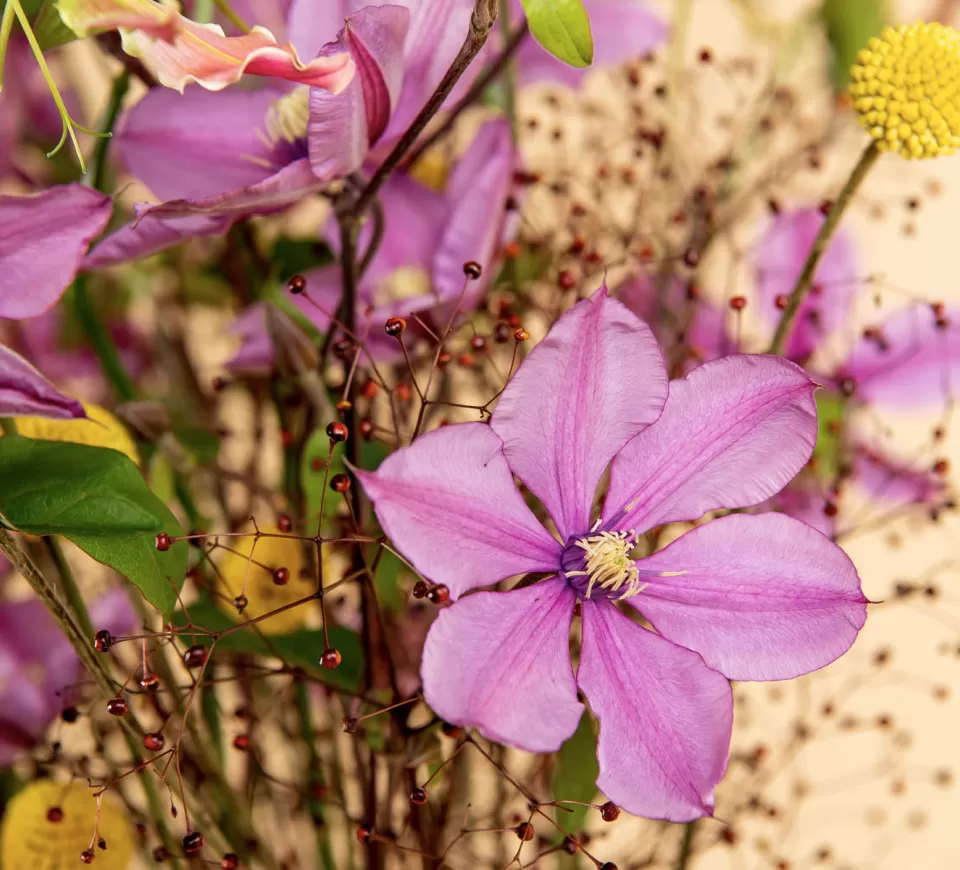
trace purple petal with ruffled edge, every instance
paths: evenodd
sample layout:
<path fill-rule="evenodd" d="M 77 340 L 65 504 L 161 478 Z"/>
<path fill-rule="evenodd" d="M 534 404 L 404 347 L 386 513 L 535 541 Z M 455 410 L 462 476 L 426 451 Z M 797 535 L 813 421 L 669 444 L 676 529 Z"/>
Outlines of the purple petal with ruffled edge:
<path fill-rule="evenodd" d="M 206 216 L 166 219 L 156 216 L 147 216 L 125 225 L 96 244 L 83 259 L 81 271 L 89 271 L 140 259 L 167 249 L 193 238 L 223 235 L 236 218 L 229 216 Z"/>
<path fill-rule="evenodd" d="M 784 354 L 792 359 L 806 360 L 827 336 L 843 327 L 848 321 L 853 301 L 859 286 L 856 251 L 850 235 L 842 227 L 835 234 L 814 275 L 814 288 L 801 305 Z M 776 216 L 761 240 L 756 255 L 757 288 L 760 299 L 760 313 L 770 325 L 776 324 L 782 312 L 776 307 L 777 296 L 789 296 L 825 217 L 816 209 L 796 209 Z"/>
<path fill-rule="evenodd" d="M 290 163 L 261 181 L 254 184 L 205 198 L 189 199 L 172 199 L 157 205 L 137 206 L 138 217 L 134 224 L 148 216 L 161 217 L 165 219 L 192 217 L 196 216 L 241 218 L 246 216 L 270 214 L 295 204 L 309 194 L 320 190 L 324 183 L 315 176 L 307 158 L 301 158 Z"/>
<path fill-rule="evenodd" d="M 575 68 L 561 62 L 548 53 L 531 38 L 527 37 L 517 54 L 518 82 L 522 85 L 549 80 L 577 88 L 589 69 L 617 64 L 651 53 L 666 41 L 669 30 L 662 20 L 635 0 L 585 0 L 583 5 L 589 16 L 594 45 L 593 65 L 589 68 Z M 523 10 L 518 0 L 513 0 L 513 21 L 519 20 Z"/>
<path fill-rule="evenodd" d="M 105 227 L 111 215 L 112 203 L 110 198 L 78 183 L 51 188 L 39 194 L 27 196 L 0 196 L 0 318 L 27 318 L 39 315 L 57 301 L 75 277 L 88 245 Z"/>
<path fill-rule="evenodd" d="M 474 308 L 492 279 L 491 267 L 494 256 L 504 240 L 506 202 L 511 185 L 515 160 L 509 125 L 506 120 L 498 119 L 485 123 L 452 171 L 445 193 L 451 209 L 437 249 L 433 269 L 434 285 L 438 298 L 450 301 L 459 298 L 464 286 L 464 262 L 475 261 L 482 267 L 481 279 L 470 283 L 461 304 L 465 311 Z"/>
<path fill-rule="evenodd" d="M 326 180 L 346 175 L 359 168 L 372 145 L 385 130 L 398 99 L 403 78 L 403 48 L 410 24 L 410 12 L 402 6 L 366 7 L 349 19 L 335 41 L 324 46 L 320 54 L 349 51 L 356 64 L 356 77 L 338 96 L 319 89 L 310 89 L 308 139 L 310 161 L 316 175 Z"/>
<path fill-rule="evenodd" d="M 468 590 L 526 572 L 558 570 L 561 545 L 541 526 L 516 490 L 500 438 L 484 423 L 463 423 L 440 428 L 418 438 L 411 445 L 390 455 L 374 473 L 357 472 L 374 505 L 380 524 L 404 555 L 428 578 L 447 585 L 454 600 Z"/>
<path fill-rule="evenodd" d="M 795 678 L 829 664 L 849 649 L 866 619 L 866 602 L 855 566 L 843 550 L 819 532 L 787 516 L 771 513 L 757 516 L 735 515 L 718 519 L 689 531 L 653 556 L 636 562 L 639 568 L 657 572 L 677 572 L 677 576 L 645 576 L 648 582 L 642 592 L 629 600 L 666 639 L 700 653 L 708 666 L 735 680 L 778 680 Z"/>
<path fill-rule="evenodd" d="M 169 89 L 157 88 L 148 92 L 127 114 L 116 136 L 115 148 L 126 168 L 162 200 L 204 198 L 260 183 L 294 158 L 289 143 L 271 144 L 265 135 L 267 110 L 283 93 L 274 89 L 248 91 L 233 89 L 214 93 L 198 88 L 189 90 L 183 95 Z"/>
<path fill-rule="evenodd" d="M 382 142 L 389 143 L 403 134 L 434 92 L 456 57 L 468 35 L 470 19 L 474 8 L 474 0 L 432 0 L 426 3 L 415 0 L 399 0 L 400 4 L 411 10 L 410 25 L 404 48 L 404 69 L 403 84 L 394 113 L 382 137 Z M 480 70 L 472 64 L 460 82 L 477 74 Z"/>
<path fill-rule="evenodd" d="M 697 653 L 675 645 L 631 621 L 608 601 L 582 601 L 583 641 L 577 680 L 600 724 L 598 751 L 600 774 L 596 784 L 612 801 L 635 815 L 678 822 L 688 821 L 713 812 L 713 792 L 726 768 L 733 718 L 732 690 L 726 677 L 707 667 Z"/>
<path fill-rule="evenodd" d="M 960 391 L 960 307 L 945 308 L 938 327 L 938 316 L 929 305 L 917 305 L 897 312 L 877 326 L 876 338 L 859 338 L 836 377 L 852 377 L 856 384 L 855 397 L 857 401 L 883 405 L 891 409 L 910 410 L 939 403 L 943 405 Z"/>
<path fill-rule="evenodd" d="M 810 458 L 817 436 L 817 418 L 813 393 L 816 385 L 799 366 L 774 356 L 737 355 L 708 363 L 693 370 L 686 378 L 671 381 L 668 400 L 659 421 L 628 443 L 612 463 L 610 487 L 603 513 L 605 527 L 645 530 L 666 522 L 693 520 L 713 509 L 748 507 L 766 500 L 783 488 Z"/>
<path fill-rule="evenodd" d="M 18 354 L 0 344 L 0 416 L 6 417 L 30 415 L 54 419 L 69 419 L 86 418 L 86 413 L 79 401 L 63 395 L 35 368 Z"/>
<path fill-rule="evenodd" d="M 584 707 L 578 700 L 569 651 L 569 632 L 576 597 L 564 579 L 553 578 L 522 589 L 505 592 L 479 592 L 442 611 L 431 628 L 424 647 L 421 671 L 424 695 L 430 707 L 446 721 L 478 729 L 487 738 L 534 752 L 554 752 L 575 731 Z"/>
<path fill-rule="evenodd" d="M 650 329 L 619 302 L 608 296 L 605 285 L 589 299 L 580 302 L 562 316 L 521 365 L 498 402 L 491 425 L 504 442 L 504 450 L 512 470 L 546 506 L 563 539 L 588 530 L 596 487 L 611 458 L 632 438 L 659 418 L 666 398 L 667 380 L 662 356 Z"/>

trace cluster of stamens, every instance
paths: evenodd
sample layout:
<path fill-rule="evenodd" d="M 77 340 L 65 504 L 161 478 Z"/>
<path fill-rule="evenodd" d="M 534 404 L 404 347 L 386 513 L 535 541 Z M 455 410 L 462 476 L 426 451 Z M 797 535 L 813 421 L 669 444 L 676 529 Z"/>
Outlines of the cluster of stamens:
<path fill-rule="evenodd" d="M 309 88 L 302 85 L 276 101 L 269 107 L 266 117 L 266 135 L 271 144 L 282 142 L 293 143 L 306 137 L 309 119 Z"/>
<path fill-rule="evenodd" d="M 595 586 L 611 594 L 624 590 L 619 596 L 621 600 L 637 595 L 647 584 L 641 584 L 639 570 L 630 556 L 636 534 L 633 530 L 615 532 L 605 531 L 574 541 L 575 545 L 584 551 L 584 570 L 564 571 L 568 577 L 585 576 L 589 578 L 584 597 L 589 599 Z"/>

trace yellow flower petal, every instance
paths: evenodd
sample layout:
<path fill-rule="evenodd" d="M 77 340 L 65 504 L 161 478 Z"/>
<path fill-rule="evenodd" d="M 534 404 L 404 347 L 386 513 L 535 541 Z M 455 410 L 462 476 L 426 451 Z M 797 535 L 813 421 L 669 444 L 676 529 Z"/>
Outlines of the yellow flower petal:
<path fill-rule="evenodd" d="M 89 847 L 94 833 L 96 818 L 96 801 L 90 788 L 77 783 L 63 784 L 48 780 L 40 780 L 29 784 L 12 799 L 6 809 L 0 830 L 0 865 L 5 868 L 44 868 L 48 870 L 66 870 L 81 866 L 79 854 Z M 95 866 L 100 870 L 128 870 L 134 849 L 134 834 L 126 815 L 106 794 L 101 805 L 98 834 L 108 845 L 105 851 L 94 846 Z"/>
<path fill-rule="evenodd" d="M 34 439 L 77 443 L 114 449 L 126 455 L 137 465 L 140 461 L 135 443 L 123 424 L 107 410 L 97 405 L 84 403 L 85 410 L 90 420 L 54 420 L 30 416 L 14 418 L 19 434 L 25 437 Z"/>
<path fill-rule="evenodd" d="M 304 563 L 300 541 L 287 538 L 262 537 L 255 543 L 253 535 L 249 537 L 220 539 L 221 544 L 235 552 L 220 551 L 217 564 L 223 583 L 218 589 L 227 599 L 221 602 L 221 608 L 235 620 L 255 618 L 283 606 L 297 601 L 312 593 L 316 587 L 316 578 L 305 580 L 300 575 Z M 256 624 L 264 634 L 287 634 L 303 628 L 311 613 L 316 611 L 316 606 L 309 602 L 281 613 Z M 249 602 L 240 617 L 230 602 L 243 593 Z M 275 584 L 273 573 L 276 568 L 287 568 L 287 582 L 283 585 Z M 274 534 L 278 531 L 275 527 L 261 527 L 261 531 Z M 253 556 L 248 569 L 248 561 L 252 550 Z"/>

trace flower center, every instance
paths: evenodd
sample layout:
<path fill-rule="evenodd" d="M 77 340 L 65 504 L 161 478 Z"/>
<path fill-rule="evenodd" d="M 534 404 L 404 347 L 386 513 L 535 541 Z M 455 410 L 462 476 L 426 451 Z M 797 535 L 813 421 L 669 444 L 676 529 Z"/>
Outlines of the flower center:
<path fill-rule="evenodd" d="M 294 90 L 277 100 L 269 107 L 266 117 L 266 134 L 271 143 L 285 142 L 294 143 L 306 137 L 309 119 L 309 86 L 299 86 Z"/>
<path fill-rule="evenodd" d="M 640 572 L 630 555 L 635 543 L 635 531 L 604 531 L 570 541 L 564 549 L 561 562 L 563 572 L 577 592 L 589 599 L 594 592 L 600 592 L 603 596 L 622 600 L 638 594 L 646 584 L 640 582 Z"/>

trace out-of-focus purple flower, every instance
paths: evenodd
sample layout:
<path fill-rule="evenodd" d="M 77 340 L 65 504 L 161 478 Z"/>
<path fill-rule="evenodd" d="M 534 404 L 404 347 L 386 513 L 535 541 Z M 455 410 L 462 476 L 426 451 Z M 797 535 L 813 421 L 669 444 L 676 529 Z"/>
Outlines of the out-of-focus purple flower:
<path fill-rule="evenodd" d="M 546 81 L 558 82 L 573 87 L 578 86 L 589 69 L 621 63 L 650 53 L 664 43 L 668 36 L 668 30 L 664 22 L 640 2 L 633 0 L 584 0 L 583 5 L 589 16 L 594 46 L 593 65 L 589 68 L 575 68 L 556 59 L 528 36 L 518 50 L 516 60 L 519 83 L 524 84 Z M 523 9 L 519 0 L 511 0 L 512 21 L 523 20 Z"/>
<path fill-rule="evenodd" d="M 35 599 L 0 603 L 0 765 L 8 765 L 40 742 L 46 730 L 65 707 L 70 706 L 79 695 L 77 685 L 83 678 L 83 669 L 74 651 L 42 603 Z M 97 629 L 106 629 L 116 635 L 128 633 L 135 625 L 136 619 L 124 591 L 117 589 L 102 596 L 90 607 L 90 617 Z"/>
<path fill-rule="evenodd" d="M 855 567 L 841 549 L 810 527 L 782 514 L 732 515 L 696 527 L 659 552 L 637 560 L 630 557 L 639 533 L 668 522 L 695 520 L 710 510 L 758 505 L 785 486 L 810 457 L 817 431 L 812 381 L 797 365 L 775 357 L 737 355 L 707 364 L 670 383 L 651 330 L 603 289 L 566 313 L 527 358 L 501 397 L 490 424 L 466 423 L 436 429 L 388 457 L 375 473 L 358 472 L 384 530 L 420 573 L 449 588 L 451 598 L 525 572 L 548 572 L 550 579 L 508 592 L 477 592 L 442 611 L 427 637 L 422 668 L 425 698 L 443 719 L 477 728 L 487 737 L 533 751 L 554 751 L 572 734 L 583 711 L 576 689 L 580 688 L 600 721 L 598 786 L 613 801 L 636 814 L 682 822 L 713 812 L 713 790 L 725 771 L 732 724 L 731 680 L 789 679 L 824 666 L 849 649 L 865 619 L 866 603 Z M 540 524 L 514 485 L 514 474 L 541 500 L 557 529 L 559 541 Z M 571 618 L 579 600 L 583 623 L 580 665 L 575 677 L 568 650 Z M 595 490 L 609 463 L 611 484 L 598 520 L 594 514 Z M 632 604 L 655 627 L 650 632 L 617 609 L 616 600 Z"/>
<path fill-rule="evenodd" d="M 110 218 L 112 203 L 109 197 L 77 183 L 52 187 L 42 193 L 25 196 L 0 196 L 0 318 L 29 318 L 41 314 L 57 301 L 74 278 L 90 241 L 102 231 Z"/>
<path fill-rule="evenodd" d="M 377 358 L 398 354 L 397 341 L 385 335 L 382 327 L 387 318 L 437 310 L 446 311 L 459 299 L 465 283 L 464 262 L 474 261 L 482 267 L 482 279 L 470 282 L 460 304 L 465 311 L 475 307 L 491 279 L 494 256 L 514 227 L 504 213 L 514 166 L 514 154 L 508 124 L 502 119 L 485 123 L 465 153 L 453 167 L 442 194 L 403 173 L 394 174 L 383 187 L 380 197 L 384 212 L 384 236 L 358 288 L 358 333 L 367 336 L 366 349 Z M 331 266 L 307 274 L 307 293 L 290 298 L 318 328 L 325 331 L 338 308 L 343 286 L 340 266 Z M 272 367 L 274 352 L 266 325 L 264 305 L 258 304 L 245 311 L 233 327 L 243 340 L 243 346 L 229 364 L 232 369 L 253 370 Z M 368 225 L 361 234 L 359 245 L 361 252 L 371 242 L 372 228 Z M 329 242 L 337 244 L 336 228 L 331 227 Z"/>
<path fill-rule="evenodd" d="M 86 418 L 86 413 L 80 402 L 62 394 L 35 368 L 18 354 L 0 344 L 0 417 L 21 416 L 38 416 L 53 419 L 69 419 Z"/>

